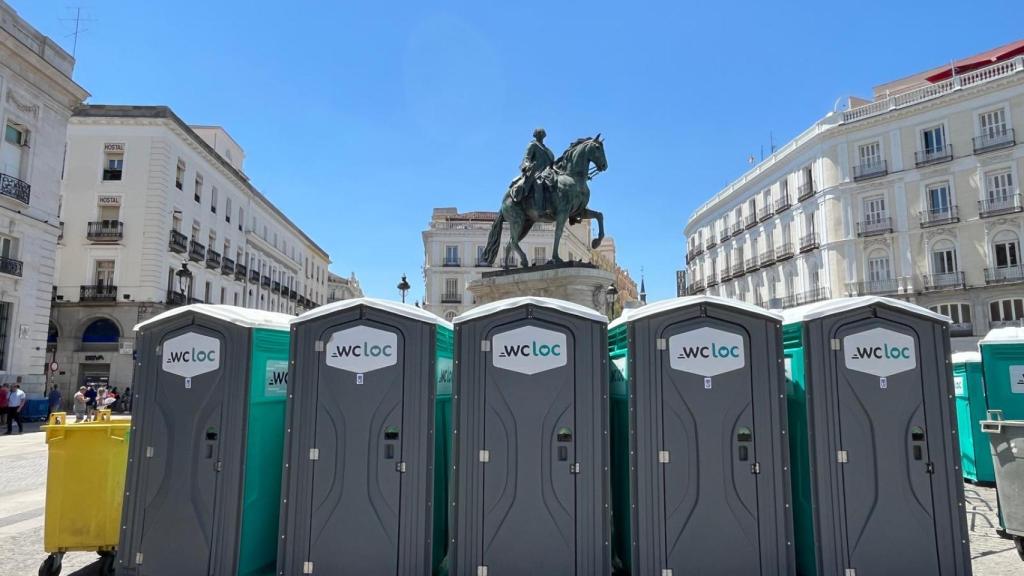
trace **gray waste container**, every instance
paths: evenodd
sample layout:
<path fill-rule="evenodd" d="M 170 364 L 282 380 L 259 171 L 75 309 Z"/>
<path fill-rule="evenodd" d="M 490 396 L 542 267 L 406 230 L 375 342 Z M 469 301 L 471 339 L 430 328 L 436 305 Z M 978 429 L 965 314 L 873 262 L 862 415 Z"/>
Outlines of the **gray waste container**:
<path fill-rule="evenodd" d="M 890 298 L 859 297 L 837 299 L 784 311 L 785 323 L 802 331 L 808 427 L 805 438 L 795 440 L 809 452 L 813 509 L 798 511 L 812 516 L 818 574 L 971 574 L 963 494 L 949 340 L 949 319 L 918 306 Z"/>
<path fill-rule="evenodd" d="M 454 398 L 455 426 L 454 525 L 450 568 L 455 575 L 592 576 L 610 573 L 609 525 L 608 402 L 606 318 L 593 310 L 568 302 L 527 296 L 486 304 L 455 318 L 456 370 Z"/>
<path fill-rule="evenodd" d="M 174 308 L 136 326 L 138 355 L 133 384 L 133 413 L 117 570 L 122 575 L 234 574 L 241 575 L 266 574 L 274 569 L 280 466 L 283 437 L 288 349 L 288 315 L 229 306 L 201 304 Z"/>
<path fill-rule="evenodd" d="M 625 533 L 624 520 L 629 519 L 633 550 L 617 554 L 633 574 L 792 574 L 794 570 L 786 424 L 785 382 L 782 361 L 781 315 L 734 300 L 704 296 L 677 298 L 629 310 L 609 326 L 610 340 L 627 342 L 627 364 L 630 416 L 628 422 L 613 420 L 613 435 L 620 437 L 619 426 L 628 425 L 632 441 L 615 465 L 629 461 L 631 485 L 614 487 L 629 490 L 630 499 L 616 497 L 615 528 Z"/>
<path fill-rule="evenodd" d="M 1001 410 L 988 410 L 988 420 L 981 421 L 981 429 L 988 437 L 991 448 L 991 454 L 994 466 L 998 499 L 1005 531 L 1013 537 L 1018 554 L 1024 561 L 1024 420 L 1003 420 Z"/>
<path fill-rule="evenodd" d="M 292 324 L 292 386 L 288 401 L 286 449 L 277 573 L 284 575 L 318 574 L 331 576 L 383 574 L 428 575 L 432 567 L 434 412 L 437 374 L 436 353 L 439 330 L 450 331 L 448 322 L 415 306 L 361 297 L 321 306 L 296 318 Z"/>

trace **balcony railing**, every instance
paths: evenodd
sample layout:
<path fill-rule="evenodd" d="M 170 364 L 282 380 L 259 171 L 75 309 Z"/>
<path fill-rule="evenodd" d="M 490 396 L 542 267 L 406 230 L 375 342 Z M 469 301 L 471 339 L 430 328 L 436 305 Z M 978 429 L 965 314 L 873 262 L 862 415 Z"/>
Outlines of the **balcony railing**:
<path fill-rule="evenodd" d="M 816 191 L 812 183 L 806 182 L 799 185 L 798 188 L 798 201 L 801 202 L 807 199 L 813 197 Z"/>
<path fill-rule="evenodd" d="M 230 276 L 234 274 L 235 266 L 235 262 L 233 259 L 226 257 L 222 258 L 221 270 L 222 274 Z"/>
<path fill-rule="evenodd" d="M 893 229 L 891 217 L 885 216 L 876 216 L 857 223 L 857 235 L 860 237 L 866 237 L 891 233 Z"/>
<path fill-rule="evenodd" d="M 855 181 L 865 180 L 885 176 L 888 172 L 886 159 L 880 161 L 859 165 L 853 167 L 853 176 Z"/>
<path fill-rule="evenodd" d="M 724 282 L 732 279 L 733 275 L 730 268 L 724 266 L 719 276 L 720 281 Z"/>
<path fill-rule="evenodd" d="M 272 281 L 271 286 L 271 292 L 276 293 L 280 293 L 281 289 L 281 285 L 279 281 Z"/>
<path fill-rule="evenodd" d="M 719 241 L 714 238 L 709 238 L 706 243 L 705 245 L 705 249 L 708 250 L 717 246 Z"/>
<path fill-rule="evenodd" d="M 1024 320 L 1017 319 L 1019 320 L 991 320 L 989 323 L 989 328 L 992 329 L 998 328 L 1019 327 L 1024 327 Z"/>
<path fill-rule="evenodd" d="M 690 249 L 687 254 L 687 260 L 688 262 L 699 256 L 705 252 L 703 246 L 697 246 Z"/>
<path fill-rule="evenodd" d="M 950 324 L 950 336 L 957 337 L 972 336 L 974 332 L 973 322 L 955 322 Z"/>
<path fill-rule="evenodd" d="M 1015 145 L 1015 138 L 1014 129 L 1010 129 L 996 130 L 973 138 L 974 153 L 977 154 L 1013 146 Z"/>
<path fill-rule="evenodd" d="M 102 221 L 88 222 L 87 227 L 87 239 L 93 242 L 119 242 L 123 237 L 123 230 L 124 226 L 123 222 L 112 220 L 104 220 Z"/>
<path fill-rule="evenodd" d="M 21 277 L 23 273 L 23 263 L 22 261 L 7 257 L 0 257 L 0 273 L 14 276 Z"/>
<path fill-rule="evenodd" d="M 738 277 L 743 275 L 745 269 L 743 261 L 739 261 L 731 266 L 731 272 L 733 278 Z"/>
<path fill-rule="evenodd" d="M 788 241 L 779 245 L 775 250 L 775 261 L 781 261 L 794 257 L 793 243 Z"/>
<path fill-rule="evenodd" d="M 167 292 L 166 297 L 166 304 L 173 306 L 177 306 L 184 305 L 187 299 L 184 294 L 180 292 L 171 290 Z"/>
<path fill-rule="evenodd" d="M 80 296 L 79 300 L 83 302 L 115 302 L 117 295 L 117 287 L 112 285 L 80 285 Z"/>
<path fill-rule="evenodd" d="M 786 210 L 791 207 L 791 201 L 788 193 L 783 195 L 775 201 L 774 210 L 776 214 L 780 213 Z"/>
<path fill-rule="evenodd" d="M 445 267 L 461 267 L 461 259 L 457 257 L 445 257 L 442 265 Z"/>
<path fill-rule="evenodd" d="M 258 283 L 260 280 L 260 274 L 258 270 L 254 269 L 249 271 L 249 277 L 248 279 L 250 283 Z"/>
<path fill-rule="evenodd" d="M 955 223 L 960 221 L 958 206 L 953 205 L 944 208 L 924 210 L 919 213 L 920 221 L 920 227 L 925 228 L 941 225 Z"/>
<path fill-rule="evenodd" d="M 762 267 L 770 265 L 774 263 L 776 258 L 775 256 L 775 252 L 773 248 L 769 248 L 760 253 L 759 260 Z"/>
<path fill-rule="evenodd" d="M 706 283 L 706 287 L 709 288 L 719 285 L 719 280 L 714 273 L 707 278 Z"/>
<path fill-rule="evenodd" d="M 294 289 L 289 289 L 289 299 L 292 301 L 296 301 L 298 297 L 298 292 Z"/>
<path fill-rule="evenodd" d="M 30 205 L 30 199 L 31 187 L 28 183 L 10 175 L 0 173 L 0 195 L 14 199 L 26 205 Z"/>
<path fill-rule="evenodd" d="M 718 237 L 720 242 L 724 243 L 725 241 L 729 239 L 730 235 L 730 232 L 726 229 L 722 229 L 724 230 L 720 231 Z"/>
<path fill-rule="evenodd" d="M 1019 265 L 993 268 L 986 268 L 984 271 L 986 284 L 1003 284 L 1020 282 L 1024 281 L 1024 266 Z"/>
<path fill-rule="evenodd" d="M 205 260 L 206 254 L 206 249 L 204 245 L 194 240 L 190 240 L 189 247 L 189 259 L 196 262 L 201 262 Z"/>
<path fill-rule="evenodd" d="M 771 298 L 766 301 L 761 300 L 761 306 L 772 309 L 789 308 L 820 301 L 825 300 L 830 298 L 830 291 L 828 287 L 821 287 L 779 298 Z"/>
<path fill-rule="evenodd" d="M 952 145 L 945 145 L 945 146 L 922 150 L 915 152 L 915 165 L 918 167 L 951 161 L 953 157 L 953 149 Z"/>
<path fill-rule="evenodd" d="M 923 292 L 956 289 L 961 289 L 965 287 L 965 277 L 963 271 L 954 271 L 954 272 L 931 274 L 927 274 L 923 275 Z"/>
<path fill-rule="evenodd" d="M 848 289 L 851 296 L 875 295 L 887 295 L 913 292 L 911 278 L 901 277 L 903 278 L 890 278 L 867 280 L 850 283 Z"/>
<path fill-rule="evenodd" d="M 208 268 L 215 269 L 221 267 L 221 254 L 213 249 L 208 249 L 206 257 L 206 265 Z"/>
<path fill-rule="evenodd" d="M 1021 194 L 1018 192 L 1010 194 L 1005 194 L 991 195 L 986 199 L 978 201 L 980 217 L 984 218 L 994 216 L 1021 212 L 1024 208 L 1021 201 Z"/>
<path fill-rule="evenodd" d="M 741 222 L 735 222 L 731 228 L 731 232 L 732 236 L 737 236 L 741 234 L 744 230 L 744 224 Z"/>
<path fill-rule="evenodd" d="M 754 214 L 750 214 L 745 217 L 744 224 L 746 229 L 752 228 L 756 226 L 758 222 L 758 218 Z"/>
<path fill-rule="evenodd" d="M 746 259 L 744 264 L 744 268 L 746 272 L 751 272 L 759 268 L 759 262 L 758 257 L 754 256 Z"/>
<path fill-rule="evenodd" d="M 245 280 L 248 273 L 247 266 L 244 264 L 237 263 L 235 266 L 234 277 L 236 280 L 243 281 Z"/>
<path fill-rule="evenodd" d="M 766 205 L 758 209 L 758 221 L 762 222 L 767 220 L 771 218 L 774 214 L 772 206 Z"/>
<path fill-rule="evenodd" d="M 270 288 L 271 286 L 271 281 L 270 277 L 266 275 L 262 275 L 261 278 L 260 283 L 262 288 Z"/>
<path fill-rule="evenodd" d="M 186 235 L 176 230 L 171 230 L 170 235 L 168 248 L 172 252 L 183 254 L 188 251 L 188 239 Z"/>
<path fill-rule="evenodd" d="M 813 231 L 802 236 L 800 243 L 800 252 L 803 253 L 819 248 L 820 245 L 818 235 Z"/>
<path fill-rule="evenodd" d="M 690 286 L 689 291 L 691 294 L 699 292 L 704 290 L 705 286 L 703 285 L 705 284 L 703 279 L 695 280 Z"/>
<path fill-rule="evenodd" d="M 458 293 L 443 293 L 441 297 L 441 302 L 449 304 L 458 304 L 462 303 L 462 295 Z"/>

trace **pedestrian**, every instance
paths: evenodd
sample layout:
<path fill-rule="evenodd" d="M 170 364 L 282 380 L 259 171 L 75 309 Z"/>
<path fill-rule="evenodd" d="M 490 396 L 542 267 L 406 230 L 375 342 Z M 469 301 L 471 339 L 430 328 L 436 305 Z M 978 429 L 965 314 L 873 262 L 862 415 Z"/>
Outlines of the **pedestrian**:
<path fill-rule="evenodd" d="M 75 422 L 77 423 L 82 421 L 86 418 L 87 410 L 87 399 L 85 394 L 87 390 L 85 386 L 81 386 L 73 398 L 73 410 L 76 418 Z"/>
<path fill-rule="evenodd" d="M 21 411 L 26 402 L 25 393 L 20 389 L 20 385 L 16 383 L 11 388 L 9 393 L 7 410 L 8 416 L 6 436 L 12 434 L 13 428 L 13 424 L 17 422 L 18 428 L 18 433 L 21 434 L 23 430 L 21 415 Z"/>
<path fill-rule="evenodd" d="M 5 424 L 7 416 L 7 409 L 9 394 L 9 386 L 6 382 L 0 385 L 0 425 Z"/>
<path fill-rule="evenodd" d="M 61 410 L 62 395 L 56 384 L 54 384 L 48 395 L 49 412 L 48 416 L 53 413 Z"/>
<path fill-rule="evenodd" d="M 91 384 L 87 386 L 85 396 L 87 401 L 86 406 L 86 422 L 95 419 L 95 414 L 97 403 L 97 391 L 94 385 Z"/>
<path fill-rule="evenodd" d="M 121 407 L 122 412 L 131 412 L 131 390 L 130 386 L 125 388 L 123 395 L 120 397 L 122 398 Z"/>

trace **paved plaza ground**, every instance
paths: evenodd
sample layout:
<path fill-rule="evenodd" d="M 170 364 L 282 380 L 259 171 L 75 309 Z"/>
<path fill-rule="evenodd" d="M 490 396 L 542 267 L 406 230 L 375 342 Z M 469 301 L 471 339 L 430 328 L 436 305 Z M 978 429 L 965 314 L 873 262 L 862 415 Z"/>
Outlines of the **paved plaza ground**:
<path fill-rule="evenodd" d="M 34 576 L 46 555 L 42 548 L 43 525 L 47 461 L 44 434 L 40 432 L 38 423 L 28 424 L 24 435 L 0 436 L 0 576 Z M 971 548 L 974 570 L 976 576 L 1007 576 L 1024 574 L 1024 564 L 1018 556 L 1011 541 L 1000 538 L 996 533 L 995 493 L 992 489 L 967 485 L 968 524 L 971 529 Z M 90 569 L 97 556 L 91 553 L 69 553 L 65 558 L 63 575 L 87 576 L 95 573 Z M 88 476 L 82 476 L 81 481 L 89 482 Z"/>

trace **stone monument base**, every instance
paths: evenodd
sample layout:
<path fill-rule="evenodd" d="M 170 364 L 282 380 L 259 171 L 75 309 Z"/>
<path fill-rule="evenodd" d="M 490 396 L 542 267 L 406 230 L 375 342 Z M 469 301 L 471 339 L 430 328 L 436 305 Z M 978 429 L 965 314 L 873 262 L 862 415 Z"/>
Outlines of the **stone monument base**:
<path fill-rule="evenodd" d="M 508 298 L 527 296 L 556 298 L 589 307 L 603 314 L 607 314 L 607 289 L 615 280 L 615 274 L 592 266 L 575 263 L 567 263 L 563 265 L 547 265 L 528 268 L 505 270 L 485 273 L 482 278 L 470 282 L 466 288 L 474 295 L 476 304 L 484 304 Z"/>

